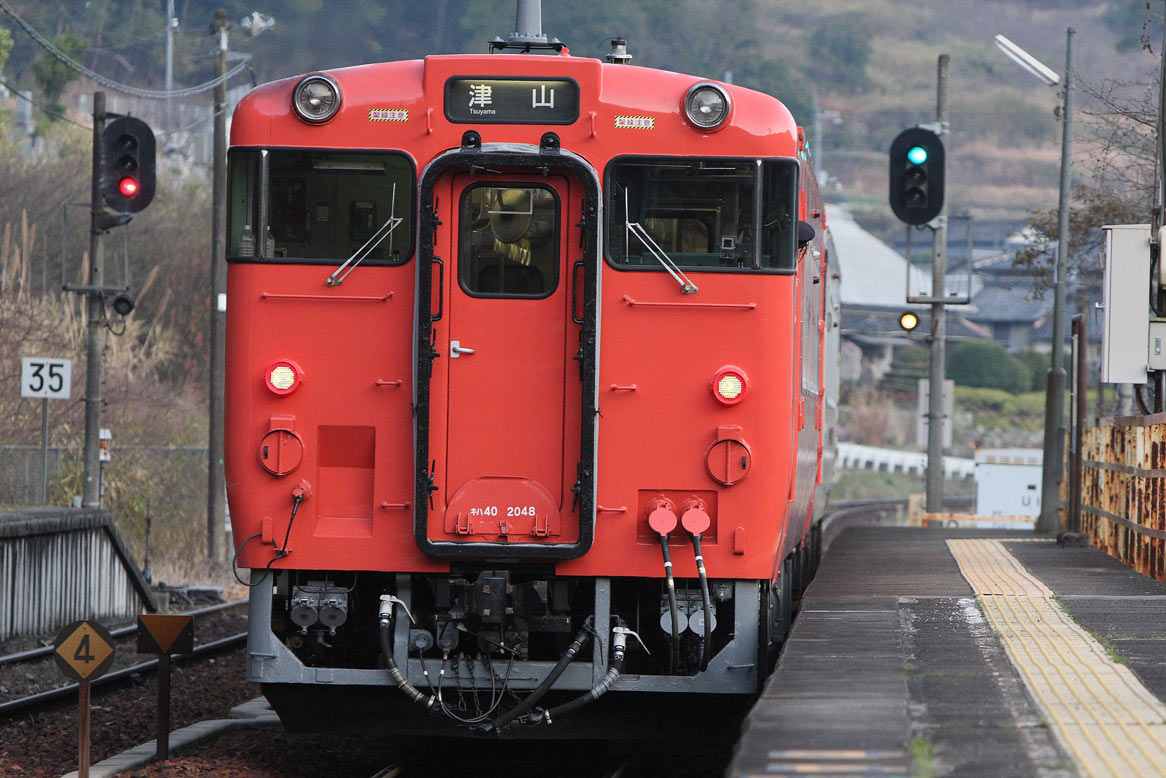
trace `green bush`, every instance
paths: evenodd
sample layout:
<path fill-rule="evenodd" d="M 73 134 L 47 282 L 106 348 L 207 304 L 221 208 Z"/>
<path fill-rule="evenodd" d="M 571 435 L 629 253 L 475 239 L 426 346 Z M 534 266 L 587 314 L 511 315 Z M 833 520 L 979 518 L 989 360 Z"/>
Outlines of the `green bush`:
<path fill-rule="evenodd" d="M 1020 394 L 1013 394 L 999 389 L 955 386 L 955 403 L 958 411 L 972 413 L 974 426 L 990 428 L 1005 428 L 1012 427 L 1032 430 L 1043 427 L 1045 396 L 1045 392 L 1031 392 Z"/>
<path fill-rule="evenodd" d="M 950 350 L 947 360 L 946 376 L 960 386 L 1000 389 L 1013 394 L 1021 393 L 1029 389 L 1031 384 L 1031 371 L 1027 365 L 1009 355 L 1002 346 L 994 342 L 985 340 L 960 343 Z"/>
<path fill-rule="evenodd" d="M 1047 386 L 1047 376 L 1051 360 L 1049 354 L 1034 351 L 1030 349 L 1017 352 L 1011 356 L 1015 359 L 1022 362 L 1029 368 L 1031 376 L 1029 391 L 1044 391 Z M 1066 351 L 1063 363 L 1066 375 L 1070 375 L 1072 358 L 1070 353 Z"/>

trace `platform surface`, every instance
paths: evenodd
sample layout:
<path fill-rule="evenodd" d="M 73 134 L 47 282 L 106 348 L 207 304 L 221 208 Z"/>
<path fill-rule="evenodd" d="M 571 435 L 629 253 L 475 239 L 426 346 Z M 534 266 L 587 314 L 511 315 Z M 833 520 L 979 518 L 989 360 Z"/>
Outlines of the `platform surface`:
<path fill-rule="evenodd" d="M 728 776 L 972 776 L 1061 778 L 1112 775 L 1166 775 L 1166 722 L 1160 720 L 1166 695 L 1166 585 L 1147 579 L 1097 549 L 1060 547 L 1029 532 L 892 527 L 856 527 L 844 530 L 826 553 L 774 673 L 747 720 Z M 1099 711 L 1099 725 L 1084 717 L 1091 706 Z M 1120 761 L 1132 753 L 1132 766 Z"/>

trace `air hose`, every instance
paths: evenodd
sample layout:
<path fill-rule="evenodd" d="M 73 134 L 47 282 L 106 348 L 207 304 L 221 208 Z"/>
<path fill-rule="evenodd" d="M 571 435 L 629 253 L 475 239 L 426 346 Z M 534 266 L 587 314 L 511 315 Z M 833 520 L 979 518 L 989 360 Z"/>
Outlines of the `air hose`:
<path fill-rule="evenodd" d="M 703 610 L 704 632 L 700 665 L 702 671 L 707 669 L 713 646 L 711 637 L 712 627 L 711 606 L 709 588 L 701 548 L 701 535 L 697 533 L 692 535 L 696 562 L 699 576 Z"/>
<path fill-rule="evenodd" d="M 700 666 L 702 671 L 707 669 L 709 659 L 712 653 L 712 618 L 710 597 L 707 576 L 701 549 L 701 535 L 711 527 L 711 519 L 705 510 L 698 504 L 691 504 L 684 513 L 680 523 L 689 534 L 693 543 L 696 565 L 699 577 L 704 620 L 703 639 Z"/>
<path fill-rule="evenodd" d="M 675 512 L 667 504 L 660 504 L 649 516 L 649 526 L 659 537 L 664 561 L 666 585 L 671 623 L 671 636 L 669 672 L 672 676 L 677 674 L 679 662 L 679 616 L 672 562 L 670 556 L 668 536 L 677 526 L 677 518 Z"/>
<path fill-rule="evenodd" d="M 381 647 L 389 674 L 398 687 L 413 701 L 423 705 L 428 710 L 432 710 L 437 701 L 435 697 L 419 690 L 409 683 L 395 661 L 393 652 L 392 617 L 393 604 L 398 603 L 404 605 L 399 599 L 390 595 L 381 595 L 381 603 L 379 611 L 379 637 Z"/>
<path fill-rule="evenodd" d="M 516 706 L 500 716 L 494 722 L 495 731 L 501 732 L 512 723 L 532 709 L 537 702 L 546 694 L 586 643 L 593 629 L 592 624 L 592 619 L 589 617 L 580 631 L 552 669 L 539 685 Z"/>
<path fill-rule="evenodd" d="M 613 628 L 613 654 L 611 663 L 608 671 L 602 679 L 586 693 L 556 707 L 543 711 L 539 720 L 548 725 L 556 718 L 572 712 L 594 701 L 611 689 L 621 676 L 626 652 L 627 638 L 630 634 L 640 640 L 638 635 L 629 629 L 620 625 Z"/>

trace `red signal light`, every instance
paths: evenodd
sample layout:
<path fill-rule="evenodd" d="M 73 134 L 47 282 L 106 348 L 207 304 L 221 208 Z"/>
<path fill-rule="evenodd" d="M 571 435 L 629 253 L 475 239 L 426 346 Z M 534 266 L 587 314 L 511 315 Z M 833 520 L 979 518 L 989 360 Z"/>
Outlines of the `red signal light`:
<path fill-rule="evenodd" d="M 137 180 L 131 177 L 125 177 L 119 183 L 119 190 L 123 196 L 131 197 L 138 193 L 139 189 L 139 184 Z"/>

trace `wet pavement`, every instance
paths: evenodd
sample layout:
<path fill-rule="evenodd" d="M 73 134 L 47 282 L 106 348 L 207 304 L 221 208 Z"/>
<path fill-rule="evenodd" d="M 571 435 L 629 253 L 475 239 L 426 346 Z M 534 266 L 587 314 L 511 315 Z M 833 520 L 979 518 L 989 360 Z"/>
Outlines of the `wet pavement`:
<path fill-rule="evenodd" d="M 782 775 L 983 776 L 1061 778 L 1078 775 L 1074 760 L 1060 743 L 946 545 L 949 538 L 996 538 L 1037 579 L 1052 591 L 1056 603 L 1125 665 L 1160 699 L 1166 696 L 1166 585 L 1143 577 L 1100 551 L 1089 548 L 1064 548 L 1026 532 L 885 527 L 857 527 L 845 530 L 832 545 L 803 601 L 803 607 L 777 668 L 747 720 L 729 776 Z"/>

